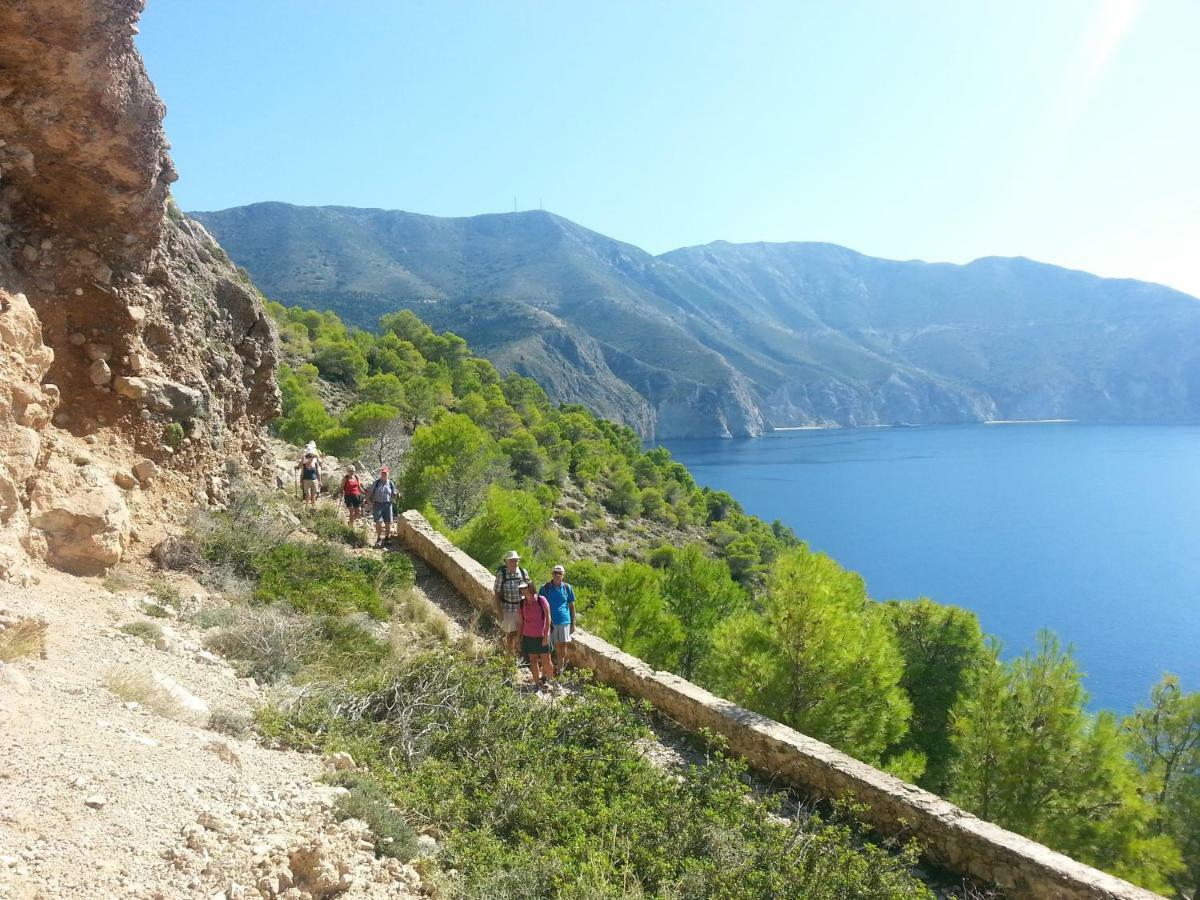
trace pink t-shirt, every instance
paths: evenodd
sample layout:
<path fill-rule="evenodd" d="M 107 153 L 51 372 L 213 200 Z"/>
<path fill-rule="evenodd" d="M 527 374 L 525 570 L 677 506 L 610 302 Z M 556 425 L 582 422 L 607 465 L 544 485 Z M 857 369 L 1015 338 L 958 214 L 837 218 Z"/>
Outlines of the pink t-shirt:
<path fill-rule="evenodd" d="M 546 625 L 549 613 L 548 602 L 545 597 L 538 595 L 531 599 L 527 598 L 522 600 L 521 606 L 522 622 L 521 635 L 529 637 L 542 637 L 546 632 Z"/>

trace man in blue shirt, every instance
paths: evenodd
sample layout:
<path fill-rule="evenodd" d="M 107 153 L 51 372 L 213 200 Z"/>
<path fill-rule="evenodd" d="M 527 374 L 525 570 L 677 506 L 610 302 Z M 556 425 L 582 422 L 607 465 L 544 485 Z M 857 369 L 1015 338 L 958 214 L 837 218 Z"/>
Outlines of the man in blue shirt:
<path fill-rule="evenodd" d="M 557 565 L 553 568 L 551 581 L 542 586 L 540 593 L 547 599 L 551 614 L 551 632 L 555 673 L 560 676 L 569 658 L 569 648 L 575 628 L 576 613 L 574 592 L 572 586 L 564 581 L 565 571 L 563 566 Z"/>

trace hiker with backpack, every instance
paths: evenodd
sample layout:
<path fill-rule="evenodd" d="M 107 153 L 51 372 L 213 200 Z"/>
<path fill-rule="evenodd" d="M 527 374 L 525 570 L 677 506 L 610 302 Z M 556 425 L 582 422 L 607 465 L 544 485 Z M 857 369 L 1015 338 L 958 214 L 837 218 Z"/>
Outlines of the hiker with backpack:
<path fill-rule="evenodd" d="M 530 582 L 529 574 L 520 565 L 520 556 L 516 550 L 510 550 L 504 559 L 504 563 L 497 572 L 494 584 L 494 594 L 496 602 L 496 615 L 504 636 L 506 649 L 515 656 L 520 656 L 518 640 L 522 622 L 521 616 L 522 584 Z"/>
<path fill-rule="evenodd" d="M 551 635 L 551 614 L 547 598 L 536 593 L 533 583 L 522 582 L 519 588 L 522 599 L 519 607 L 521 620 L 521 651 L 528 657 L 532 681 L 537 691 L 549 691 L 554 674 Z"/>
<path fill-rule="evenodd" d="M 303 457 L 297 464 L 296 468 L 299 473 L 299 484 L 301 491 L 301 498 L 305 505 L 311 509 L 315 507 L 321 483 L 321 467 L 315 443 L 310 442 L 306 449 Z"/>
<path fill-rule="evenodd" d="M 394 510 L 393 505 L 398 493 L 395 483 L 390 480 L 390 467 L 382 466 L 379 476 L 373 483 L 368 491 L 367 496 L 372 505 L 372 513 L 376 534 L 376 548 L 383 548 L 390 539 L 392 523 L 394 519 Z"/>
<path fill-rule="evenodd" d="M 551 615 L 551 638 L 553 651 L 554 675 L 561 675 L 569 659 L 569 651 L 575 629 L 575 595 L 572 586 L 564 580 L 566 571 L 562 565 L 553 566 L 551 580 L 542 586 L 540 593 L 548 602 Z"/>

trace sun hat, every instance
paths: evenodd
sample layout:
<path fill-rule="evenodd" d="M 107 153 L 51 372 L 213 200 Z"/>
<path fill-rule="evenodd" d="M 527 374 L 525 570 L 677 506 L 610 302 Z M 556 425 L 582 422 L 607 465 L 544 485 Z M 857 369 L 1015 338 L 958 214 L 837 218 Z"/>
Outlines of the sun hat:
<path fill-rule="evenodd" d="M 516 550 L 510 550 L 504 557 L 505 561 L 510 560 L 520 560 L 521 558 L 519 554 Z"/>
<path fill-rule="evenodd" d="M 565 568 L 561 565 L 555 565 L 552 570 L 552 574 L 555 573 L 561 573 L 565 574 Z"/>

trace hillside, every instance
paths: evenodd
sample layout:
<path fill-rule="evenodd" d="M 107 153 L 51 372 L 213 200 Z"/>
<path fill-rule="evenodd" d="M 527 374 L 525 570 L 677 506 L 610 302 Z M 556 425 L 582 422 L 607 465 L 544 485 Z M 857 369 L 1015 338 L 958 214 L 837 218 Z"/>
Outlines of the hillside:
<path fill-rule="evenodd" d="M 434 327 L 459 333 L 501 369 L 534 377 L 556 401 L 580 402 L 648 437 L 751 436 L 771 427 L 804 424 L 856 426 L 1048 418 L 1127 422 L 1200 421 L 1200 302 L 1172 289 L 1135 281 L 1106 279 L 1024 259 L 986 258 L 964 266 L 878 259 L 828 244 L 710 244 L 655 256 L 551 214 L 537 211 L 448 219 L 395 211 L 263 203 L 216 212 L 195 213 L 267 294 L 282 302 L 335 311 L 349 323 L 372 328 L 382 312 L 411 308 Z"/>

